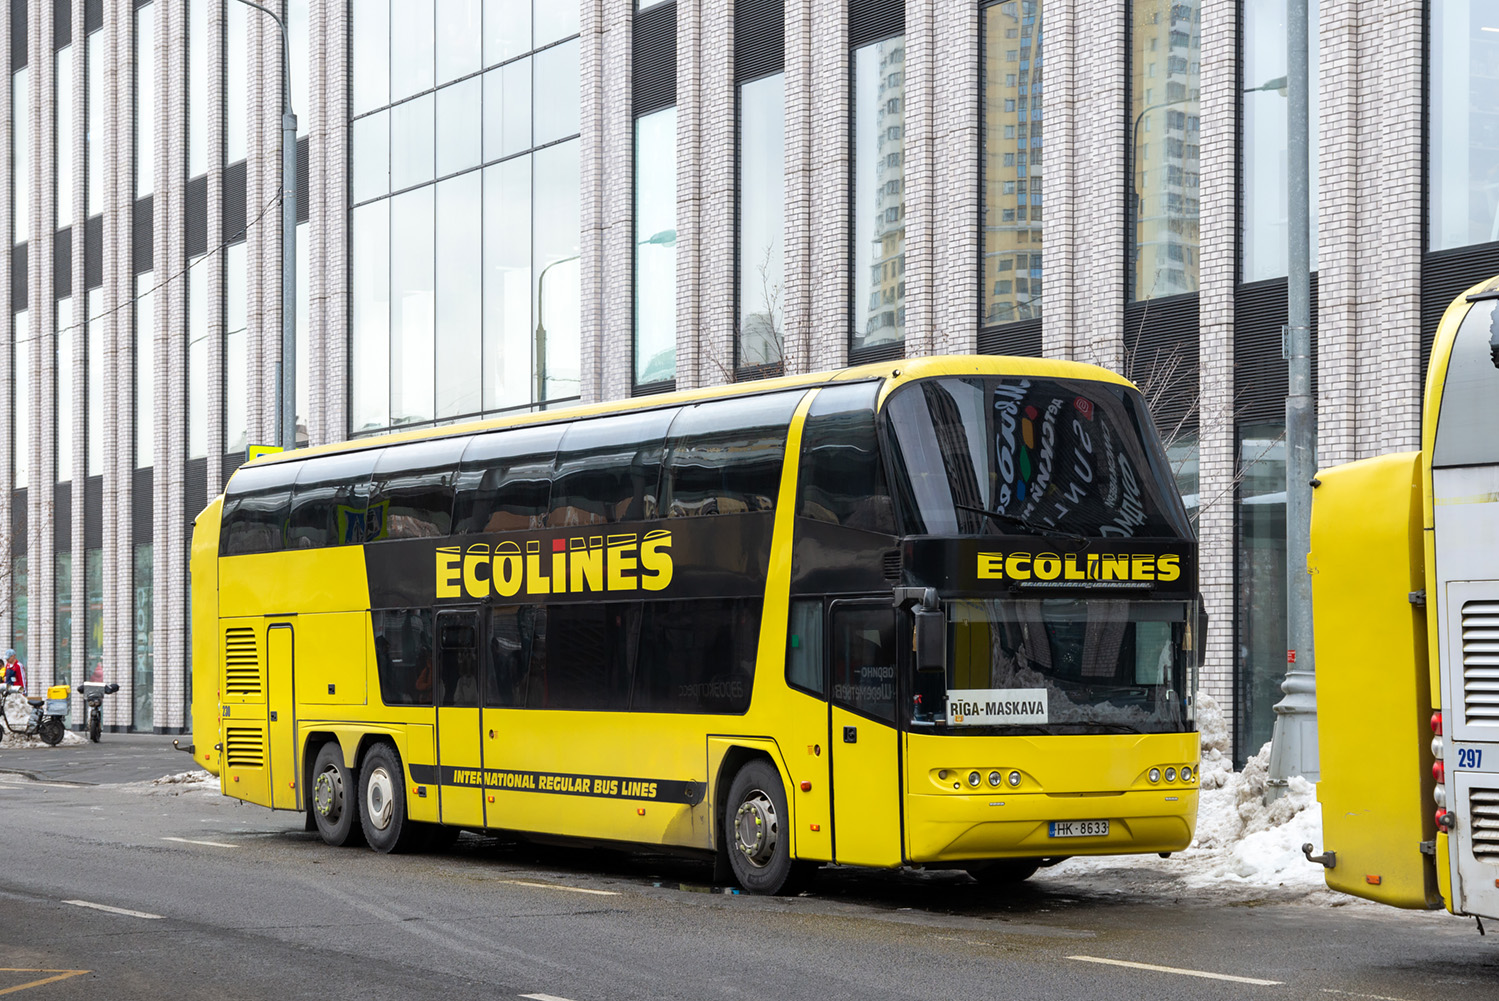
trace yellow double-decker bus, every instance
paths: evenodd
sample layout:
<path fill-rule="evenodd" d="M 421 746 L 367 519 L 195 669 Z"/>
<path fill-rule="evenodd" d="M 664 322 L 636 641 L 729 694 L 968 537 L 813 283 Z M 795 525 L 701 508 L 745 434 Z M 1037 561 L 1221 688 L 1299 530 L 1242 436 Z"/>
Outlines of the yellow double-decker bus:
<path fill-rule="evenodd" d="M 1191 710 L 1200 636 L 1194 535 L 1139 392 L 1102 368 L 1035 359 L 942 356 L 366 439 L 259 459 L 240 468 L 196 522 L 191 559 L 196 757 L 220 777 L 224 794 L 279 809 L 308 811 L 325 841 L 392 851 L 443 843 L 465 829 L 667 847 L 717 858 L 720 876 L 758 893 L 781 892 L 815 864 L 951 866 L 997 881 L 1024 879 L 1043 863 L 1072 855 L 1178 851 L 1193 838 L 1199 747 Z"/>
<path fill-rule="evenodd" d="M 1420 450 L 1386 455 L 1319 471 L 1313 492 L 1311 550 L 1321 763 L 1318 796 L 1323 805 L 1326 882 L 1333 889 L 1407 908 L 1445 908 L 1453 913 L 1499 919 L 1499 283 L 1499 276 L 1460 294 L 1441 319 L 1427 370 Z"/>

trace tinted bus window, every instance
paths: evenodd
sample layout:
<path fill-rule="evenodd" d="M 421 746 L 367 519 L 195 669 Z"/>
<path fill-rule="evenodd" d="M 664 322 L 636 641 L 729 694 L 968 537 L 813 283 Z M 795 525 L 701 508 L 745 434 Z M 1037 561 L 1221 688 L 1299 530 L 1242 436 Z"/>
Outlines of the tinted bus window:
<path fill-rule="evenodd" d="M 548 526 L 560 527 L 644 520 L 659 517 L 657 495 L 663 443 L 677 409 L 667 409 L 580 421 L 566 427 L 555 465 Z"/>
<path fill-rule="evenodd" d="M 779 488 L 788 427 L 802 391 L 736 400 L 719 401 L 684 407 L 672 425 L 665 460 L 663 509 L 670 518 L 773 510 Z"/>
<path fill-rule="evenodd" d="M 461 456 L 468 438 L 452 438 L 390 446 L 384 450 L 375 466 L 372 494 L 367 522 L 366 541 L 442 536 L 450 534 L 454 496 L 453 483 Z"/>
<path fill-rule="evenodd" d="M 1136 538 L 1184 538 L 1192 533 L 1164 455 L 1138 393 L 1122 385 L 1082 380 L 992 377 L 929 379 L 895 391 L 885 405 L 906 526 L 912 534 L 1031 534 L 1053 528 L 1093 537 Z"/>
<path fill-rule="evenodd" d="M 821 389 L 811 406 L 803 433 L 797 513 L 802 517 L 885 534 L 895 534 L 895 519 L 878 447 L 874 413 L 878 383 L 863 383 Z"/>
<path fill-rule="evenodd" d="M 527 705 L 533 662 L 541 678 L 545 677 L 547 607 L 538 605 L 498 607 L 492 611 L 486 684 L 484 692 L 485 705 L 493 707 L 522 707 Z"/>
<path fill-rule="evenodd" d="M 895 711 L 897 650 L 895 612 L 890 608 L 835 605 L 831 623 L 831 668 L 832 694 L 835 701 L 857 711 L 882 719 L 893 720 Z"/>
<path fill-rule="evenodd" d="M 650 602 L 645 604 L 631 708 L 638 711 L 689 713 L 742 713 L 748 710 L 752 691 L 762 603 L 760 599 L 711 599 L 707 600 Z"/>
<path fill-rule="evenodd" d="M 1496 418 L 1499 414 L 1499 336 L 1499 299 L 1474 302 L 1458 330 L 1447 369 L 1438 417 L 1432 463 L 1439 466 L 1499 463 L 1499 435 L 1495 434 Z"/>
<path fill-rule="evenodd" d="M 374 646 L 382 699 L 385 705 L 433 705 L 433 645 L 431 612 L 423 609 L 372 611 Z"/>
<path fill-rule="evenodd" d="M 220 554 L 224 556 L 281 551 L 285 544 L 285 531 L 290 509 L 293 484 L 303 466 L 302 462 L 270 462 L 240 466 L 225 490 Z"/>
<path fill-rule="evenodd" d="M 292 493 L 287 533 L 287 548 L 293 549 L 358 544 L 364 541 L 372 472 L 380 453 L 377 449 L 324 456 L 304 461 Z"/>
<path fill-rule="evenodd" d="M 525 704 L 531 708 L 609 711 L 627 711 L 631 681 L 640 630 L 641 605 L 637 603 L 590 603 L 586 604 L 559 604 L 540 609 L 542 617 L 532 628 L 546 639 L 531 645 Z"/>
<path fill-rule="evenodd" d="M 550 500 L 552 473 L 565 424 L 527 427 L 474 436 L 464 453 L 457 483 L 454 523 L 454 533 L 463 534 L 528 530 L 545 527 Z"/>

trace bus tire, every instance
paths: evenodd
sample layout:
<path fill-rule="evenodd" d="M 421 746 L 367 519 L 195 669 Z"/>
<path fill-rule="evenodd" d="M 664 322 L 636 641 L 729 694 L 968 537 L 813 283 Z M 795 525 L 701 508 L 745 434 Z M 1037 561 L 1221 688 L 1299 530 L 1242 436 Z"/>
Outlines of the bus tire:
<path fill-rule="evenodd" d="M 723 827 L 723 837 L 732 870 L 739 885 L 748 892 L 769 895 L 792 892 L 794 867 L 791 855 L 791 825 L 784 786 L 777 770 L 763 758 L 745 764 L 735 776 L 729 788 Z"/>
<path fill-rule="evenodd" d="M 973 865 L 967 869 L 969 875 L 982 885 L 993 887 L 1003 887 L 1016 885 L 1026 880 L 1037 871 L 1040 866 L 1041 859 L 1016 858 L 1014 859 L 1000 859 Z"/>
<path fill-rule="evenodd" d="M 404 769 L 394 746 L 382 742 L 372 746 L 366 754 L 360 770 L 359 787 L 359 813 L 363 833 L 370 848 L 381 853 L 403 852 L 411 849 L 418 836 L 417 826 L 406 817 Z"/>
<path fill-rule="evenodd" d="M 329 741 L 319 748 L 313 769 L 312 792 L 309 814 L 321 838 L 330 846 L 340 847 L 359 843 L 363 838 L 357 801 L 358 789 L 353 773 L 344 763 L 342 749 L 336 741 Z"/>

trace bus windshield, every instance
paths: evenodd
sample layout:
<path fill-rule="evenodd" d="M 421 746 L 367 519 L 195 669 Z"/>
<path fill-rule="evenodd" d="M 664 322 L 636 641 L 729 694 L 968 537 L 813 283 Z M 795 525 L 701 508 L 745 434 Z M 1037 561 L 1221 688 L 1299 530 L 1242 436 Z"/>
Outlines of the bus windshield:
<path fill-rule="evenodd" d="M 948 649 L 947 674 L 923 673 L 916 676 L 910 721 L 916 727 L 940 727 L 955 732 L 982 732 L 998 726 L 1006 732 L 1065 734 L 1108 732 L 1177 733 L 1191 728 L 1187 701 L 1192 685 L 1190 625 L 1194 617 L 1194 603 L 1185 601 L 1141 601 L 1092 598 L 948 600 Z"/>
<path fill-rule="evenodd" d="M 1152 539 L 1193 536 L 1147 414 L 1137 393 L 1121 385 L 1093 381 L 1008 377 L 952 377 L 922 381 L 893 393 L 884 408 L 907 535 L 1043 535 L 1060 532 L 1091 538 Z"/>

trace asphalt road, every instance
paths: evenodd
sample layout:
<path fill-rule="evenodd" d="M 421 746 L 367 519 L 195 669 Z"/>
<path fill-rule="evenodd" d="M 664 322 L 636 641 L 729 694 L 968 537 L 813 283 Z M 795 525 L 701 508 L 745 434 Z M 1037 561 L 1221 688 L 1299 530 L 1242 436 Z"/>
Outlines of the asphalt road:
<path fill-rule="evenodd" d="M 983 889 L 959 873 L 869 873 L 824 869 L 809 893 L 792 899 L 729 895 L 710 885 L 708 867 L 659 855 L 519 845 L 467 834 L 444 855 L 381 856 L 360 848 L 333 849 L 303 830 L 302 817 L 238 804 L 196 786 L 148 782 L 189 766 L 163 737 L 106 734 L 102 744 L 26 750 L 0 744 L 0 996 L 32 999 L 558 998 L 587 1001 L 657 998 L 856 998 L 1217 999 L 1352 998 L 1447 1001 L 1454 997 L 1499 999 L 1499 937 L 1478 937 L 1472 921 L 1365 905 L 1311 906 L 1264 893 L 1237 898 L 1196 894 L 1162 882 L 1148 861 L 1084 878 L 1042 874 L 1007 895 Z"/>

